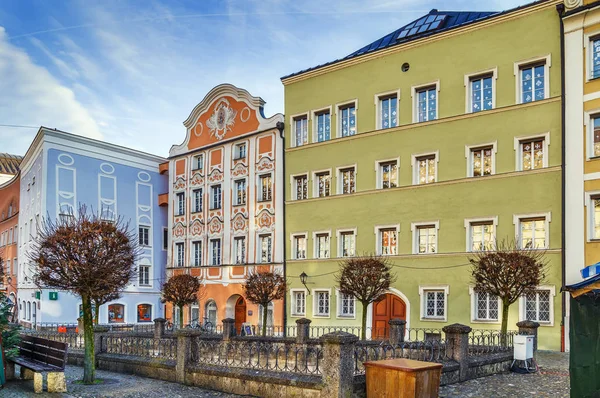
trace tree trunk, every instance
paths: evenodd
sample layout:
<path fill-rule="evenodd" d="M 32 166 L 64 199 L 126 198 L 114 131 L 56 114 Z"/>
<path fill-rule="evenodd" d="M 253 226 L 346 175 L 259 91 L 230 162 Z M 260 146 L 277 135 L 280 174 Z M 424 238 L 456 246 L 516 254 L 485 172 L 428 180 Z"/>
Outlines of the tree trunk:
<path fill-rule="evenodd" d="M 264 305 L 263 303 L 263 319 L 262 332 L 262 336 L 266 336 L 267 323 L 268 309 L 268 302 L 267 305 Z"/>
<path fill-rule="evenodd" d="M 183 327 L 183 305 L 182 305 L 178 307 L 179 315 L 179 328 L 182 329 Z"/>
<path fill-rule="evenodd" d="M 507 301 L 503 300 L 502 305 L 503 306 L 502 313 L 501 335 L 501 342 L 502 346 L 506 346 L 507 339 L 507 330 L 508 322 L 509 308 L 510 304 Z"/>
<path fill-rule="evenodd" d="M 91 299 L 86 296 L 82 296 L 83 318 L 85 352 L 84 361 L 84 369 L 83 384 L 93 384 L 95 377 L 95 350 L 94 345 L 93 318 L 92 314 Z"/>
<path fill-rule="evenodd" d="M 99 306 L 97 302 L 92 300 L 93 306 L 92 308 L 95 308 L 95 311 L 93 311 L 94 319 L 94 323 L 95 325 L 99 325 Z"/>
<path fill-rule="evenodd" d="M 362 305 L 362 311 L 361 336 L 361 340 L 366 340 L 367 314 L 367 309 L 368 303 L 363 302 Z"/>

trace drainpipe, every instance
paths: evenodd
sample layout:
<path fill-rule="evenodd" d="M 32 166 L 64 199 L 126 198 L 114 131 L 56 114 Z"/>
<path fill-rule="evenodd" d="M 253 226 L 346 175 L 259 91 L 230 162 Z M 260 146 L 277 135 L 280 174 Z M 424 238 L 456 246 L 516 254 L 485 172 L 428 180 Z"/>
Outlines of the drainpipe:
<path fill-rule="evenodd" d="M 282 170 L 283 178 L 282 190 L 283 200 L 283 207 L 282 211 L 283 221 L 282 233 L 283 255 L 283 276 L 287 281 L 286 253 L 286 241 L 285 236 L 286 232 L 286 208 L 285 203 L 286 199 L 286 174 L 285 151 L 284 128 L 284 122 L 277 122 L 276 126 L 279 131 L 282 143 L 282 158 L 283 166 Z M 283 336 L 287 338 L 287 291 L 283 299 Z"/>
<path fill-rule="evenodd" d="M 566 209 L 565 197 L 566 195 L 566 176 L 565 172 L 566 168 L 565 162 L 566 154 L 566 148 L 565 144 L 566 134 L 566 126 L 565 81 L 565 52 L 564 23 L 562 18 L 565 8 L 564 4 L 556 4 L 556 8 L 560 23 L 560 47 L 561 69 L 561 248 L 561 269 L 562 287 L 561 292 L 563 292 L 561 296 L 562 307 L 561 332 L 561 352 L 565 352 L 565 327 L 566 307 L 567 303 L 566 299 L 566 295 L 563 291 L 566 284 L 566 236 L 565 231 Z"/>

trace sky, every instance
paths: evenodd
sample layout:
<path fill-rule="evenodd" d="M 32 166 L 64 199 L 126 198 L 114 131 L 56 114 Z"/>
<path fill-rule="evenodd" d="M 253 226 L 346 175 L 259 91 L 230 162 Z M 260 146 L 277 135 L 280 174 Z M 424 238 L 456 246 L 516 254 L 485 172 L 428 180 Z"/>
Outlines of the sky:
<path fill-rule="evenodd" d="M 166 157 L 171 146 L 180 144 L 185 138 L 185 129 L 182 123 L 210 89 L 221 83 L 231 83 L 265 99 L 265 116 L 284 112 L 282 76 L 345 56 L 436 8 L 445 11 L 499 11 L 526 4 L 528 0 L 184 0 L 104 0 L 100 2 L 80 0 L 0 0 L 0 151 L 24 156 L 40 125 L 97 139 Z"/>

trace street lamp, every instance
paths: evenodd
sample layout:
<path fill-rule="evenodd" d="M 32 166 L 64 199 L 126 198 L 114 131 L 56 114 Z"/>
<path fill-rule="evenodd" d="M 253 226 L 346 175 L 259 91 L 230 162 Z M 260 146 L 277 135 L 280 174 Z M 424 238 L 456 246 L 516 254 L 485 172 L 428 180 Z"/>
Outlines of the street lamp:
<path fill-rule="evenodd" d="M 301 283 L 304 285 L 308 293 L 309 295 L 310 293 L 310 292 L 307 286 L 306 287 L 306 282 L 308 275 L 304 272 L 303 272 L 299 275 Z"/>

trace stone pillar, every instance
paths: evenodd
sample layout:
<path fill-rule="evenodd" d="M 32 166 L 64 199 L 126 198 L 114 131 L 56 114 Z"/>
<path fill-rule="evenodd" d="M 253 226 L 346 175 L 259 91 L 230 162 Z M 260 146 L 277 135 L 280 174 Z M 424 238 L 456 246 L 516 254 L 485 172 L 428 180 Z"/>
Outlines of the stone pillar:
<path fill-rule="evenodd" d="M 457 361 L 460 367 L 459 373 L 460 381 L 466 381 L 468 376 L 469 362 L 469 333 L 471 332 L 472 328 L 468 326 L 456 323 L 451 325 L 446 326 L 442 329 L 446 336 L 446 355 Z"/>
<path fill-rule="evenodd" d="M 537 356 L 538 342 L 538 329 L 540 325 L 538 322 L 527 320 L 525 320 L 517 323 L 518 331 L 520 335 L 529 335 L 534 336 L 534 348 L 533 346 L 534 358 L 538 357 Z"/>
<path fill-rule="evenodd" d="M 78 319 L 77 317 L 77 325 L 78 323 L 77 330 L 79 335 L 83 335 L 84 333 L 84 328 L 83 317 L 79 317 Z"/>
<path fill-rule="evenodd" d="M 223 340 L 227 341 L 232 337 L 236 335 L 235 324 L 235 320 L 231 318 L 227 318 L 222 320 L 223 326 Z"/>
<path fill-rule="evenodd" d="M 299 344 L 303 344 L 307 343 L 307 342 L 310 337 L 310 325 L 312 321 L 308 319 L 304 318 L 303 318 L 296 320 L 297 330 L 296 343 Z"/>
<path fill-rule="evenodd" d="M 96 363 L 98 360 L 97 355 L 103 352 L 102 342 L 102 338 L 109 335 L 108 334 L 109 328 L 105 326 L 95 326 L 94 329 L 94 353 L 96 357 Z"/>
<path fill-rule="evenodd" d="M 389 339 L 389 343 L 392 345 L 396 345 L 400 343 L 404 342 L 405 330 L 406 321 L 399 319 L 391 319 L 387 322 L 390 326 Z"/>
<path fill-rule="evenodd" d="M 354 367 L 354 357 L 355 343 L 360 339 L 352 334 L 340 331 L 335 332 L 323 335 L 320 339 L 323 347 L 322 375 L 322 379 L 324 386 L 321 393 L 322 396 L 334 398 L 337 397 L 351 397 L 353 393 Z"/>
<path fill-rule="evenodd" d="M 175 332 L 177 339 L 177 352 L 176 375 L 176 380 L 178 383 L 185 384 L 186 378 L 186 370 L 191 361 L 192 349 L 192 339 L 194 333 L 192 329 L 180 329 Z"/>
<path fill-rule="evenodd" d="M 163 338 L 165 331 L 165 327 L 166 319 L 162 318 L 157 318 L 155 319 L 154 320 L 154 338 L 160 339 Z"/>

